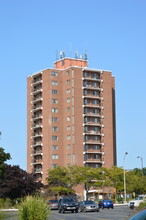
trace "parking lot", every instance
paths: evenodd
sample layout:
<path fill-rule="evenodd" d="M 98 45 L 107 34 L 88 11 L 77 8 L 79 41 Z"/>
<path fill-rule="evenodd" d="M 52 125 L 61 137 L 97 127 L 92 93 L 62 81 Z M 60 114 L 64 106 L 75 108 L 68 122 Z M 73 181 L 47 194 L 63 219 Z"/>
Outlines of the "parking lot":
<path fill-rule="evenodd" d="M 100 211 L 98 212 L 88 212 L 84 213 L 84 212 L 79 213 L 75 213 L 67 212 L 63 214 L 62 213 L 58 213 L 58 210 L 52 210 L 51 212 L 51 216 L 47 219 L 50 220 L 127 220 L 134 211 L 129 209 L 129 207 L 127 206 L 115 206 L 114 209 L 100 209 Z M 8 211 L 7 214 L 6 220 L 18 220 L 17 213 L 17 211 Z"/>
<path fill-rule="evenodd" d="M 88 220 L 125 220 L 125 219 L 127 220 L 130 215 L 131 215 L 133 211 L 128 208 L 130 207 L 126 206 L 115 206 L 114 209 L 100 209 L 100 211 L 98 212 L 90 212 L 82 213 L 84 212 L 79 213 L 75 213 L 67 212 L 64 214 L 62 214 L 58 213 L 58 210 L 55 210 L 51 211 L 52 215 L 51 214 L 50 220 L 83 220 L 81 219 Z"/>

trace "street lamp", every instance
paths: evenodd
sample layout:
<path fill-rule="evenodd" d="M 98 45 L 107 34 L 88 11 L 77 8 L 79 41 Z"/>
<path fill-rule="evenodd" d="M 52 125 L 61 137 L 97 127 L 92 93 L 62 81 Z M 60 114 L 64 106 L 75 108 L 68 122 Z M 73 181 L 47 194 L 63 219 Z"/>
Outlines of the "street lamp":
<path fill-rule="evenodd" d="M 124 203 L 128 202 L 126 200 L 126 181 L 125 168 L 125 158 L 128 153 L 129 152 L 125 152 L 123 160 L 124 172 Z"/>
<path fill-rule="evenodd" d="M 136 157 L 141 159 L 141 163 L 142 175 L 142 180 L 143 178 L 143 158 L 140 156 L 138 156 Z"/>

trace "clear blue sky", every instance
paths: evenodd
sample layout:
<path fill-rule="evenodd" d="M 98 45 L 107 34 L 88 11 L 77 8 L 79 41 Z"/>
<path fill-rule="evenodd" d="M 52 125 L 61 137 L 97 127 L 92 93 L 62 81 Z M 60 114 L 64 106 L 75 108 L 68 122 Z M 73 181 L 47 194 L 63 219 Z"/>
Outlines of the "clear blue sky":
<path fill-rule="evenodd" d="M 127 150 L 126 163 L 126 169 L 132 169 L 136 167 L 141 168 L 140 160 L 136 156 L 143 156 L 144 167 L 146 164 L 146 130 L 145 126 L 146 122 L 146 71 L 145 67 L 146 63 L 146 0 L 86 0 L 82 1 L 76 0 L 72 1 L 64 0 L 53 0 L 0 0 L 0 83 L 0 129 L 2 133 L 0 144 L 12 157 L 10 164 L 19 165 L 22 169 L 26 169 L 26 109 L 27 105 L 26 98 L 26 79 L 28 75 L 48 67 L 51 68 L 56 57 L 56 51 L 65 50 L 67 55 L 71 57 L 76 49 L 81 55 L 87 49 L 89 63 L 89 67 L 103 69 L 112 71 L 116 81 L 116 106 L 117 138 L 117 152 L 118 166 L 123 166 L 123 160 L 124 154 Z"/>

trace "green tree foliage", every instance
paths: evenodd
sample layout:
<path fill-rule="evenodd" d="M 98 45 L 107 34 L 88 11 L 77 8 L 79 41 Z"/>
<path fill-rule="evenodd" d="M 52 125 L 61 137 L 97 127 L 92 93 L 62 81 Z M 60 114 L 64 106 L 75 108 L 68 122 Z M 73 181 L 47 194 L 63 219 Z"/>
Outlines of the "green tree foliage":
<path fill-rule="evenodd" d="M 91 187 L 97 188 L 112 187 L 116 188 L 117 193 L 124 193 L 124 170 L 120 167 L 113 166 L 112 168 L 104 168 L 106 167 L 100 168 L 81 167 L 77 166 L 71 166 L 67 168 L 63 167 L 58 167 L 54 169 L 49 170 L 47 179 L 49 191 L 51 193 L 54 195 L 66 195 L 74 192 L 72 188 L 78 184 L 84 184 L 87 195 Z M 144 175 L 142 179 L 142 174 L 141 169 L 139 169 L 135 168 L 135 169 L 129 171 L 125 170 L 126 179 L 126 183 L 127 193 L 131 193 L 135 192 L 137 196 L 138 193 L 139 194 L 146 193 L 146 175 L 145 177 Z M 86 197 L 88 200 L 87 196 Z"/>
<path fill-rule="evenodd" d="M 2 148 L 0 148 L 0 180 L 3 176 L 4 170 L 4 164 L 6 161 L 11 159 L 11 157 L 9 153 L 5 153 L 4 149 Z"/>
<path fill-rule="evenodd" d="M 42 184 L 39 182 L 35 182 L 35 176 L 32 174 L 28 174 L 28 173 L 17 166 L 13 166 L 5 164 L 4 167 L 4 172 L 3 177 L 0 181 L 0 197 L 3 198 L 7 198 L 14 199 L 19 198 L 24 196 L 29 195 L 35 192 L 36 192 L 36 190 L 40 189 L 41 186 L 42 188 Z"/>
<path fill-rule="evenodd" d="M 59 195 L 65 195 L 69 194 L 74 193 L 74 190 L 71 188 L 75 185 L 74 180 L 74 178 L 72 178 L 70 171 L 68 168 L 62 167 L 58 166 L 60 167 L 53 168 L 55 169 L 50 169 L 48 172 L 48 179 L 47 177 L 48 189 L 50 194 Z"/>
<path fill-rule="evenodd" d="M 127 185 L 126 183 L 127 188 L 127 192 L 131 193 L 135 192 L 136 194 L 137 195 L 142 194 L 146 192 L 146 176 L 142 176 L 142 173 L 140 169 L 135 168 L 135 169 L 132 170 L 128 172 L 127 173 L 126 181 Z"/>
<path fill-rule="evenodd" d="M 117 191 L 118 192 L 123 190 L 123 177 L 124 173 L 123 169 L 119 167 L 113 166 L 112 168 L 106 169 L 108 168 L 103 168 L 104 175 L 103 176 L 104 181 L 104 185 L 107 186 L 115 187 Z"/>

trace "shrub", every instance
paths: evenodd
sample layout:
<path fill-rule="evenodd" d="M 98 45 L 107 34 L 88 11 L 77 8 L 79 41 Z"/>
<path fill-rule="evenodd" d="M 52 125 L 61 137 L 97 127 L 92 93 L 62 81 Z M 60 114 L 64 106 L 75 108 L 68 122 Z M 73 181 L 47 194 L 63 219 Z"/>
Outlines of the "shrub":
<path fill-rule="evenodd" d="M 0 212 L 0 220 L 4 220 L 5 218 L 6 217 L 4 212 Z"/>
<path fill-rule="evenodd" d="M 4 198 L 0 198 L 0 208 L 11 208 L 12 206 L 12 201 L 8 198 L 2 199 Z"/>
<path fill-rule="evenodd" d="M 146 207 L 146 200 L 145 202 L 141 202 L 138 207 L 137 209 L 142 209 Z"/>
<path fill-rule="evenodd" d="M 19 219 L 22 220 L 47 220 L 48 217 L 50 212 L 49 207 L 47 203 L 43 198 L 35 196 L 34 197 L 30 196 L 27 196 L 22 202 L 19 207 Z"/>

